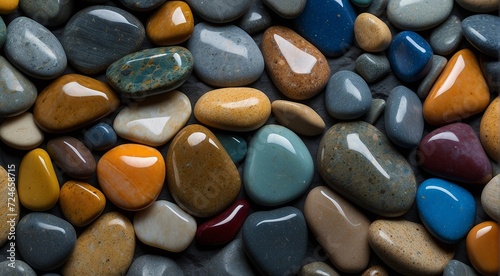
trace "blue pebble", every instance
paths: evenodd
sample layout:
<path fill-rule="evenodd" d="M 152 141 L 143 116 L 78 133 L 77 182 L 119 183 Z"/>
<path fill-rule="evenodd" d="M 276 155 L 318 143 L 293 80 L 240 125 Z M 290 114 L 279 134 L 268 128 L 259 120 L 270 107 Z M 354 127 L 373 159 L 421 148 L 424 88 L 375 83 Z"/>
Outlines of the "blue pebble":
<path fill-rule="evenodd" d="M 369 87 L 362 77 L 351 71 L 343 70 L 332 75 L 326 87 L 325 99 L 325 103 L 327 111 L 331 116 L 337 119 L 346 120 L 355 119 L 364 115 L 369 111 L 372 101 L 372 95 Z"/>
<path fill-rule="evenodd" d="M 481 69 L 490 89 L 490 93 L 496 91 L 499 95 L 500 93 L 500 60 L 491 57 L 486 55 L 481 55 L 480 58 Z"/>
<path fill-rule="evenodd" d="M 110 149 L 116 144 L 117 140 L 117 136 L 113 128 L 109 124 L 101 122 L 95 125 L 84 132 L 84 143 L 90 150 L 94 150 L 103 151 Z"/>
<path fill-rule="evenodd" d="M 448 243 L 456 243 L 465 237 L 474 224 L 476 210 L 473 196 L 465 189 L 458 185 L 448 181 L 436 178 L 431 178 L 426 180 L 418 187 L 416 199 L 417 210 L 422 221 L 431 234 L 441 241 Z"/>
<path fill-rule="evenodd" d="M 239 136 L 221 132 L 214 132 L 217 138 L 227 152 L 234 163 L 238 163 L 242 161 L 245 157 L 247 152 L 247 143 L 243 138 Z"/>
<path fill-rule="evenodd" d="M 400 79 L 406 82 L 414 82 L 423 78 L 429 71 L 431 69 L 433 52 L 431 47 L 427 41 L 418 34 L 412 31 L 402 31 L 393 38 L 388 50 L 388 56 L 392 71 Z"/>
<path fill-rule="evenodd" d="M 304 9 L 300 16 L 294 19 L 295 28 L 298 33 L 315 46 L 326 56 L 332 57 L 342 55 L 348 51 L 352 45 L 354 40 L 354 22 L 356 18 L 356 14 L 351 5 L 349 0 L 318 0 L 316 1 L 307 1 Z"/>
<path fill-rule="evenodd" d="M 463 34 L 470 43 L 480 51 L 492 57 L 500 58 L 500 17 L 498 16 L 486 14 L 476 14 L 478 15 L 473 15 L 466 18 L 462 21 Z"/>

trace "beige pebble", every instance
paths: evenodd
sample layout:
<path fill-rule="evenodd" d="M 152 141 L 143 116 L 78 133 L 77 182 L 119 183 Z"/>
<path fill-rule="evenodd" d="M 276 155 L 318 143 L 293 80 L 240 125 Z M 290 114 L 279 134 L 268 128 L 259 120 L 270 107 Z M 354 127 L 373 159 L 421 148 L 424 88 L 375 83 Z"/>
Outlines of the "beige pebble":
<path fill-rule="evenodd" d="M 364 271 L 362 275 L 360 276 L 389 276 L 389 272 L 382 266 L 378 265 L 374 265 L 376 266 L 373 266 Z"/>
<path fill-rule="evenodd" d="M 354 25 L 354 32 L 356 41 L 359 47 L 364 50 L 368 52 L 379 52 L 383 51 L 388 48 L 392 40 L 392 36 L 390 30 L 386 24 L 381 20 L 377 17 L 369 13 L 361 13 L 356 19 Z"/>
<path fill-rule="evenodd" d="M 493 219 L 498 222 L 500 222 L 500 174 L 491 179 L 483 189 L 481 196 L 481 204 L 485 212 Z"/>
<path fill-rule="evenodd" d="M 0 214 L 4 215 L 5 221 L 0 224 L 0 246 L 7 242 L 9 237 L 9 233 L 15 233 L 15 229 L 16 225 L 19 220 L 20 210 L 20 206 L 19 202 L 16 188 L 15 184 L 15 165 L 12 164 L 7 166 L 7 170 L 0 166 Z M 11 171 L 11 175 L 6 171 L 10 169 L 14 169 L 14 171 Z"/>
<path fill-rule="evenodd" d="M 488 155 L 497 162 L 500 162 L 500 97 L 496 97 L 490 104 L 484 113 L 480 125 L 480 140 L 482 145 Z"/>
<path fill-rule="evenodd" d="M 29 112 L 25 112 L 17 116 L 8 118 L 0 125 L 0 139 L 6 144 L 11 147 L 22 150 L 27 150 L 34 149 L 43 142 L 44 136 L 43 132 L 39 128 L 36 124 L 33 114 Z"/>
<path fill-rule="evenodd" d="M 276 100 L 272 102 L 272 112 L 279 123 L 288 128 L 301 135 L 311 136 L 318 135 L 324 132 L 325 128 L 325 123 L 321 116 L 308 106 L 303 104 L 285 100 Z"/>
<path fill-rule="evenodd" d="M 303 266 L 300 272 L 300 276 L 338 276 L 341 274 L 339 274 L 331 267 L 327 264 L 323 262 L 317 261 L 318 262 L 313 262 Z"/>

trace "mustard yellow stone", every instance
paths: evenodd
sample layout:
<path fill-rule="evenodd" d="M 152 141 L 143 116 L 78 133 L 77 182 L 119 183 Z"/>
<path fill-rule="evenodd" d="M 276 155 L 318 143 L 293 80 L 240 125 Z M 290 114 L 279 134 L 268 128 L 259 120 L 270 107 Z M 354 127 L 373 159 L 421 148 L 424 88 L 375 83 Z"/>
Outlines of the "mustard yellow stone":
<path fill-rule="evenodd" d="M 387 25 L 381 20 L 377 17 L 369 13 L 361 13 L 356 19 L 354 25 L 354 32 L 356 41 L 360 48 L 368 52 L 378 52 L 383 51 L 388 48 L 391 42 L 392 38 L 391 32 Z"/>
<path fill-rule="evenodd" d="M 6 167 L 9 172 L 0 165 L 0 212 L 5 220 L 5 222 L 0 224 L 0 247 L 7 241 L 9 237 L 9 233 L 15 232 L 15 228 L 19 219 L 20 209 L 20 205 L 18 201 L 18 196 L 15 183 L 16 179 L 16 168 L 14 164 L 10 164 Z"/>
<path fill-rule="evenodd" d="M 500 97 L 496 97 L 490 104 L 483 115 L 480 126 L 480 139 L 483 146 L 486 152 L 491 158 L 497 162 L 500 162 Z"/>
<path fill-rule="evenodd" d="M 19 4 L 19 0 L 1 0 L 0 3 L 0 14 L 10 14 L 16 11 L 17 9 Z"/>
<path fill-rule="evenodd" d="M 255 130 L 263 125 L 269 117 L 271 112 L 271 104 L 269 99 L 266 94 L 257 89 L 242 87 L 233 87 L 229 88 L 223 88 L 210 91 L 201 96 L 194 108 L 194 115 L 201 123 L 207 126 L 230 131 L 240 131 L 242 132 Z"/>
<path fill-rule="evenodd" d="M 70 180 L 63 184 L 60 192 L 59 203 L 64 217 L 72 224 L 78 227 L 82 227 L 90 223 L 100 215 L 104 209 L 106 204 L 106 200 L 104 194 L 99 190 L 90 184 L 83 182 Z"/>
<path fill-rule="evenodd" d="M 36 148 L 25 155 L 20 163 L 18 181 L 18 191 L 21 204 L 26 208 L 35 211 L 44 211 L 53 207 L 57 202 L 59 197 L 60 191 L 59 183 L 51 160 L 48 154 L 44 149 Z"/>
<path fill-rule="evenodd" d="M 194 21 L 192 12 L 189 6 L 184 1 L 168 1 L 159 8 L 156 11 L 148 20 L 146 27 L 146 33 L 151 41 L 156 44 L 162 46 L 177 45 L 189 39 L 194 29 Z"/>

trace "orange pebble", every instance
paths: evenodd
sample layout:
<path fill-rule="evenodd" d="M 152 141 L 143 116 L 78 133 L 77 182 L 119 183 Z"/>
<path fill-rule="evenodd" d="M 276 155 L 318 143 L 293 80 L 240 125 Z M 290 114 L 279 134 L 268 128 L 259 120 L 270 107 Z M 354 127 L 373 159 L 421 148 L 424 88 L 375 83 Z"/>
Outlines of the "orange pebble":
<path fill-rule="evenodd" d="M 466 248 L 468 256 L 474 268 L 480 273 L 484 275 L 497 275 L 499 271 L 499 249 L 500 245 L 499 240 L 499 228 L 497 223 L 492 221 L 485 221 L 472 228 L 469 232 L 466 239 Z"/>
<path fill-rule="evenodd" d="M 188 40 L 194 30 L 194 21 L 192 12 L 189 6 L 184 1 L 168 1 L 162 5 L 149 19 L 146 26 L 146 32 L 151 41 L 156 44 L 161 46 L 176 45 Z"/>
<path fill-rule="evenodd" d="M 100 215 L 104 209 L 106 202 L 104 194 L 98 189 L 87 183 L 79 181 L 67 181 L 61 188 L 59 201 L 63 215 L 69 222 L 78 227 L 82 227 L 90 223 Z"/>

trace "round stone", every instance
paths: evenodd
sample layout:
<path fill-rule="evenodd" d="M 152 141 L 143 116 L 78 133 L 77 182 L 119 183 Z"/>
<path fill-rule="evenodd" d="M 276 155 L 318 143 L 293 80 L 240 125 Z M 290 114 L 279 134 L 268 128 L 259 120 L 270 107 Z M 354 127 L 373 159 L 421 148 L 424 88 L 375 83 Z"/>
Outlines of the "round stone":
<path fill-rule="evenodd" d="M 18 115 L 28 110 L 35 102 L 37 98 L 37 89 L 35 85 L 12 65 L 7 61 L 4 57 L 0 56 L 0 68 L 3 68 L 0 72 L 0 102 L 5 104 L 0 105 L 0 116 L 5 117 L 9 117 Z"/>
<path fill-rule="evenodd" d="M 497 162 L 500 162 L 500 132 L 498 131 L 500 128 L 500 97 L 496 97 L 489 105 L 482 117 L 481 120 L 479 132 L 480 140 L 483 147 L 486 152 L 491 158 Z"/>
<path fill-rule="evenodd" d="M 299 135 L 312 136 L 318 135 L 324 132 L 325 128 L 325 122 L 317 112 L 307 105 L 295 102 L 283 100 L 274 100 L 271 105 L 272 111 L 277 121 L 284 126 L 290 129 Z"/>
<path fill-rule="evenodd" d="M 6 119 L 1 123 L 0 128 L 0 140 L 9 146 L 17 149 L 24 150 L 30 150 L 35 148 L 43 142 L 44 136 L 43 132 L 40 130 L 36 124 L 33 114 L 29 112 L 26 112 L 14 117 L 10 117 Z"/>
<path fill-rule="evenodd" d="M 71 16 L 73 11 L 74 5 L 74 1 L 48 0 L 44 1 L 32 0 L 21 0 L 19 6 L 22 11 L 29 17 L 36 21 L 42 25 L 48 27 L 56 27 L 61 25 L 67 22 Z"/>
<path fill-rule="evenodd" d="M 452 10 L 454 1 L 452 0 L 433 1 L 421 0 L 413 0 L 409 2 L 405 0 L 393 0 L 388 2 L 387 11 L 387 15 L 390 22 L 400 29 L 405 30 L 420 31 L 432 28 L 438 25 L 448 17 Z"/>
<path fill-rule="evenodd" d="M 499 237 L 499 228 L 498 223 L 491 221 L 484 221 L 473 227 L 468 234 L 466 240 L 466 249 L 468 257 L 476 271 L 483 275 L 498 275 L 499 269 L 499 264 L 500 250 L 498 245 L 500 240 Z"/>
<path fill-rule="evenodd" d="M 356 41 L 359 47 L 365 51 L 370 52 L 379 52 L 383 51 L 388 48 L 391 42 L 392 38 L 391 32 L 387 25 L 381 20 L 377 17 L 369 13 L 362 13 L 357 16 L 354 25 L 354 32 Z"/>
<path fill-rule="evenodd" d="M 486 213 L 495 221 L 500 222 L 500 197 L 497 196 L 500 192 L 500 174 L 491 179 L 483 189 L 481 196 L 481 205 Z"/>
<path fill-rule="evenodd" d="M 0 212 L 6 217 L 6 221 L 0 225 L 0 246 L 4 245 L 9 239 L 9 234 L 12 238 L 12 233 L 15 233 L 17 224 L 19 220 L 17 219 L 20 215 L 20 204 L 11 204 L 13 203 L 17 203 L 19 200 L 15 182 L 15 178 L 13 173 L 16 168 L 14 164 L 11 164 L 6 167 L 7 170 L 0 166 Z M 6 257 L 11 257 L 9 252 L 10 255 Z"/>
<path fill-rule="evenodd" d="M 146 33 L 149 39 L 155 44 L 161 46 L 179 45 L 189 39 L 194 29 L 194 18 L 190 7 L 184 1 L 167 1 L 150 16 L 146 25 Z"/>
<path fill-rule="evenodd" d="M 104 194 L 99 190 L 93 186 L 85 182 L 70 180 L 63 184 L 60 191 L 59 203 L 64 217 L 72 224 L 77 227 L 83 227 L 89 224 L 101 215 L 106 205 L 106 200 Z"/>
<path fill-rule="evenodd" d="M 103 151 L 108 150 L 115 146 L 117 140 L 117 136 L 113 128 L 107 123 L 101 122 L 91 127 L 84 132 L 84 143 L 90 150 L 94 150 Z"/>
<path fill-rule="evenodd" d="M 496 32 L 500 27 L 500 17 L 496 15 L 482 14 L 476 14 L 478 15 L 473 15 L 466 18 L 462 21 L 463 34 L 468 41 L 476 48 L 482 52 L 492 57 L 500 58 L 500 32 Z"/>
<path fill-rule="evenodd" d="M 79 179 L 84 179 L 92 177 L 96 170 L 96 163 L 94 157 L 88 148 L 76 138 L 69 136 L 62 136 L 49 140 L 47 143 L 47 151 L 55 164 L 65 172 L 68 176 Z"/>
<path fill-rule="evenodd" d="M 162 256 L 157 255 L 145 254 L 135 259 L 129 268 L 126 275 L 129 276 L 142 276 L 150 274 L 150 275 L 165 276 L 183 276 L 184 273 L 179 265 L 173 260 L 169 258 Z"/>
<path fill-rule="evenodd" d="M 433 30 L 430 37 L 430 44 L 433 50 L 436 54 L 443 55 L 447 55 L 452 54 L 461 42 L 463 37 L 462 30 L 462 26 L 460 18 L 455 15 L 450 15 L 447 20 Z"/>

